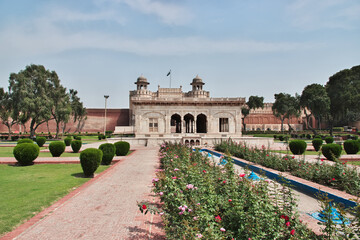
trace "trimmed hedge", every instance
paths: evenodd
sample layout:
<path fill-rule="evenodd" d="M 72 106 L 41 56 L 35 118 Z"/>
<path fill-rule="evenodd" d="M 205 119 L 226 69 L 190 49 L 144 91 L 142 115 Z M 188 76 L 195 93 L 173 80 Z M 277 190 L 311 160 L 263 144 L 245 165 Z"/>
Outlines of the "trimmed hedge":
<path fill-rule="evenodd" d="M 115 156 L 115 146 L 113 144 L 109 143 L 104 143 L 99 146 L 99 148 L 103 153 L 101 164 L 104 165 L 110 165 L 114 156 Z"/>
<path fill-rule="evenodd" d="M 341 156 L 342 148 L 340 145 L 332 143 L 330 143 L 322 146 L 322 154 L 329 160 L 335 161 L 335 159 L 337 159 Z"/>
<path fill-rule="evenodd" d="M 66 147 L 64 142 L 60 141 L 54 141 L 49 144 L 49 150 L 53 157 L 60 157 L 63 152 L 65 151 L 65 147 Z"/>
<path fill-rule="evenodd" d="M 34 160 L 38 157 L 40 150 L 38 145 L 31 143 L 23 143 L 16 146 L 15 146 L 13 150 L 13 154 L 19 165 L 24 166 L 32 165 Z"/>
<path fill-rule="evenodd" d="M 93 177 L 95 172 L 99 166 L 102 159 L 103 153 L 101 150 L 93 148 L 89 148 L 87 149 L 86 149 L 80 153 L 80 160 L 81 166 L 86 177 Z"/>
<path fill-rule="evenodd" d="M 99 134 L 98 136 L 98 140 L 101 140 L 106 138 L 107 137 L 103 134 Z"/>
<path fill-rule="evenodd" d="M 114 145 L 116 150 L 115 154 L 117 155 L 115 156 L 126 156 L 130 149 L 130 144 L 128 142 L 122 141 L 117 141 L 119 142 L 115 142 Z"/>
<path fill-rule="evenodd" d="M 323 142 L 323 140 L 319 138 L 315 138 L 312 142 L 312 144 L 316 152 L 317 152 L 319 151 L 321 146 L 322 146 Z"/>
<path fill-rule="evenodd" d="M 34 143 L 33 140 L 32 140 L 28 138 L 23 138 L 25 139 L 21 139 L 17 141 L 17 144 L 30 143 Z"/>
<path fill-rule="evenodd" d="M 44 137 L 36 137 L 36 139 L 35 140 L 38 146 L 41 147 L 45 144 L 46 140 L 46 138 Z"/>
<path fill-rule="evenodd" d="M 327 144 L 331 143 L 335 142 L 334 141 L 333 137 L 329 136 L 327 137 L 325 137 L 325 141 Z"/>
<path fill-rule="evenodd" d="M 82 141 L 80 140 L 73 140 L 71 143 L 71 147 L 74 153 L 80 152 L 78 151 L 80 150 L 82 145 Z"/>
<path fill-rule="evenodd" d="M 64 140 L 64 142 L 66 146 L 70 146 L 72 141 L 72 138 L 70 137 L 66 137 Z"/>
<path fill-rule="evenodd" d="M 357 140 L 346 140 L 344 143 L 344 150 L 345 150 L 347 154 L 357 154 L 355 153 L 359 152 L 360 148 L 360 142 Z"/>
<path fill-rule="evenodd" d="M 301 155 L 305 152 L 307 145 L 305 141 L 301 140 L 293 140 L 289 143 L 289 147 L 291 151 L 294 155 Z"/>

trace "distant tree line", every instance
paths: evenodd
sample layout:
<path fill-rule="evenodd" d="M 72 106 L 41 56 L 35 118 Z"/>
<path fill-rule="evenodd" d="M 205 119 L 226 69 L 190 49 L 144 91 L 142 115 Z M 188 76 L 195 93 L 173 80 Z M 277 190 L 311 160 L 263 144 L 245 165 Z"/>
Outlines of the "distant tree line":
<path fill-rule="evenodd" d="M 78 122 L 78 127 L 86 117 L 86 110 L 77 95 L 78 91 L 71 89 L 69 91 L 61 85 L 60 80 L 56 72 L 45 69 L 43 65 L 35 65 L 33 64 L 28 66 L 23 70 L 18 73 L 10 73 L 9 82 L 8 92 L 0 87 L 0 117 L 3 124 L 7 126 L 10 139 L 12 132 L 11 127 L 16 124 L 25 126 L 26 123 L 30 121 L 30 137 L 34 137 L 36 129 L 42 124 L 54 120 L 56 124 L 56 139 L 58 136 L 61 128 L 65 131 L 66 125 L 71 119 L 75 122 Z"/>
<path fill-rule="evenodd" d="M 332 136 L 332 130 L 334 126 L 340 126 L 347 125 L 349 122 L 360 121 L 360 65 L 347 69 L 341 70 L 330 77 L 328 82 L 324 86 L 320 84 L 310 84 L 305 87 L 301 95 L 295 94 L 295 96 L 285 93 L 279 93 L 274 95 L 275 99 L 272 109 L 275 116 L 281 120 L 281 131 L 283 131 L 283 124 L 287 118 L 290 132 L 292 130 L 290 124 L 291 118 L 300 116 L 302 110 L 306 117 L 306 125 L 316 135 L 317 126 L 312 126 L 311 121 L 312 117 L 316 119 L 319 125 L 323 120 L 328 123 L 330 133 Z M 256 96 L 250 96 L 247 106 L 242 108 L 243 121 L 249 113 L 251 109 L 263 108 L 263 98 Z"/>

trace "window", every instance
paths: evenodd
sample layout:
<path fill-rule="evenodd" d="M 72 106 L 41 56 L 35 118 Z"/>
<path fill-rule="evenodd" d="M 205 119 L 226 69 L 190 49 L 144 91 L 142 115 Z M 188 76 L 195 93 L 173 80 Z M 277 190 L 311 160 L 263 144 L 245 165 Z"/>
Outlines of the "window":
<path fill-rule="evenodd" d="M 158 132 L 158 119 L 156 118 L 149 118 L 149 132 Z"/>
<path fill-rule="evenodd" d="M 219 118 L 219 132 L 229 132 L 229 119 L 227 118 Z"/>

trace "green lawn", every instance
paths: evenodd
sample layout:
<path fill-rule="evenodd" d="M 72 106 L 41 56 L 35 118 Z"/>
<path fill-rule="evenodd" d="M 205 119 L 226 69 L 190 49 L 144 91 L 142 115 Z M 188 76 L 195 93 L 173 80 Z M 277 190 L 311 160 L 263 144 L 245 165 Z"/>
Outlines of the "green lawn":
<path fill-rule="evenodd" d="M 54 202 L 67 194 L 75 187 L 79 186 L 91 178 L 83 178 L 82 169 L 80 164 L 42 164 L 23 167 L 17 167 L 5 165 L 0 165 L 0 237 L 3 233 L 11 231 L 15 227 L 50 205 Z M 108 168 L 108 166 L 100 166 L 96 172 L 96 174 Z"/>

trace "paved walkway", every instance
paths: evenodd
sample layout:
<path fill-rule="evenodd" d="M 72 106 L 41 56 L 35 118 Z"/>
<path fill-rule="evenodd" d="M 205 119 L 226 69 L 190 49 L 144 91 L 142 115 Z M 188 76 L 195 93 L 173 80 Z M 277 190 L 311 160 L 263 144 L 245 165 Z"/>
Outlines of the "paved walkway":
<path fill-rule="evenodd" d="M 137 205 L 137 201 L 148 200 L 154 201 L 150 194 L 151 190 L 151 181 L 159 164 L 158 157 L 158 148 L 144 148 L 138 149 L 132 154 L 115 165 L 96 180 L 82 188 L 77 194 L 69 199 L 60 200 L 60 206 L 49 213 L 45 217 L 26 229 L 14 239 L 22 239 L 26 240 L 37 239 L 149 239 L 163 239 L 161 218 L 150 214 L 143 216 L 138 209 Z M 14 236 L 8 236 L 8 239 L 13 239 Z"/>

